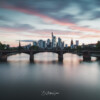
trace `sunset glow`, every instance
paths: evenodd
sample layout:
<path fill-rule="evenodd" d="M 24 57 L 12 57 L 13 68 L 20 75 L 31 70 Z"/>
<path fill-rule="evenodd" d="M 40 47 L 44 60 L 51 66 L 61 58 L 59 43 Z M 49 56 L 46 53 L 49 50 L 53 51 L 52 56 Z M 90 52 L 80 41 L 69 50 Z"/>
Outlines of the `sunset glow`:
<path fill-rule="evenodd" d="M 0 41 L 2 42 L 6 41 L 8 43 L 12 46 L 16 46 L 19 44 L 15 41 L 18 40 L 36 40 L 42 39 L 46 40 L 49 38 L 51 38 L 51 32 L 55 32 L 54 33 L 58 38 L 59 36 L 66 42 L 64 43 L 70 44 L 70 39 L 77 40 L 77 38 L 80 42 L 81 45 L 83 42 L 87 44 L 92 43 L 96 43 L 100 38 L 100 7 L 98 1 L 99 0 L 93 0 L 93 2 L 90 0 L 82 0 L 82 3 L 77 0 L 75 2 L 74 0 L 68 1 L 66 0 L 62 2 L 61 0 L 43 0 L 41 3 L 41 0 L 32 0 L 34 1 L 28 0 L 15 0 L 14 2 L 11 0 L 6 0 L 2 1 L 2 0 L 0 2 Z M 92 6 L 88 6 L 89 3 Z"/>

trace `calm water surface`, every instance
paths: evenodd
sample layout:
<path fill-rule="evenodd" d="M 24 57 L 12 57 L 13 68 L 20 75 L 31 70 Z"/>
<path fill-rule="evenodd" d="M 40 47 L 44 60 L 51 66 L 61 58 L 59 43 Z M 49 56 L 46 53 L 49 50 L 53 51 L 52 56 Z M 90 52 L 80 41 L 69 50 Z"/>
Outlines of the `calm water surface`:
<path fill-rule="evenodd" d="M 34 63 L 30 63 L 29 60 L 29 55 L 23 54 L 14 55 L 9 57 L 8 58 L 8 62 L 4 63 L 0 63 L 0 96 L 2 99 L 0 100 L 12 100 L 10 99 L 16 100 L 14 99 L 21 100 L 33 100 L 33 98 L 37 98 L 41 100 L 43 99 L 41 98 L 57 99 L 55 98 L 62 100 L 63 97 L 63 100 L 72 100 L 70 99 L 77 100 L 100 100 L 100 62 L 95 60 L 97 59 L 93 57 L 91 62 L 83 62 L 82 57 L 72 54 L 64 54 L 64 61 L 61 63 L 59 63 L 57 59 L 58 57 L 58 55 L 57 54 L 49 53 L 40 53 L 35 55 L 35 61 Z M 50 95 L 43 96 L 41 95 L 43 91 L 48 92 L 46 91 L 55 92 L 59 92 L 59 95 L 54 96 Z"/>

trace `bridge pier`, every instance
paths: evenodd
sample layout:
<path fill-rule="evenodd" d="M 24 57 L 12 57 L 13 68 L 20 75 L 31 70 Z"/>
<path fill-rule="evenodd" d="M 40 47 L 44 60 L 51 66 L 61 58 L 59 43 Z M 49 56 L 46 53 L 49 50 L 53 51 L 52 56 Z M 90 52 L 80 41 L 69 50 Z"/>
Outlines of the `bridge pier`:
<path fill-rule="evenodd" d="M 100 60 L 100 57 L 97 57 L 97 60 Z"/>
<path fill-rule="evenodd" d="M 91 61 L 91 56 L 89 57 L 83 57 L 83 61 Z"/>
<path fill-rule="evenodd" d="M 86 50 L 83 54 L 83 61 L 91 61 L 91 56 L 89 52 L 87 51 Z"/>
<path fill-rule="evenodd" d="M 7 62 L 7 55 L 0 55 L 0 62 Z"/>
<path fill-rule="evenodd" d="M 58 59 L 61 63 L 63 60 L 63 52 L 59 52 L 61 53 L 58 53 Z"/>
<path fill-rule="evenodd" d="M 32 51 L 30 53 L 30 62 L 34 62 L 34 55 Z"/>

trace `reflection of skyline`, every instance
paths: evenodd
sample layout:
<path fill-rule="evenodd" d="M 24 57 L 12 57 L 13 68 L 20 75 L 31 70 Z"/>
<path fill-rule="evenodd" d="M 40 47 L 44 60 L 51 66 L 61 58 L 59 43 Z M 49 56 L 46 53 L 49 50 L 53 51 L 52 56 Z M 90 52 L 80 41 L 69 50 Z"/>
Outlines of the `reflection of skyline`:
<path fill-rule="evenodd" d="M 100 67 L 97 62 L 89 63 L 78 63 L 79 59 L 75 54 L 74 56 L 73 54 L 73 58 L 71 58 L 72 55 L 70 54 L 65 54 L 65 59 L 63 64 L 58 64 L 57 62 L 49 60 L 45 63 L 45 59 L 44 57 L 47 57 L 47 54 L 42 58 L 43 63 L 38 59 L 35 60 L 40 61 L 39 64 L 37 61 L 34 65 L 34 63 L 30 63 L 24 59 L 26 58 L 27 60 L 28 56 L 29 55 L 22 54 L 21 55 L 17 55 L 9 57 L 9 64 L 1 63 L 0 64 L 0 82 L 1 92 L 0 93 L 7 99 L 13 96 L 16 98 L 16 94 L 18 98 L 22 97 L 23 98 L 27 97 L 32 99 L 34 95 L 35 96 L 38 97 L 40 96 L 40 91 L 45 90 L 55 91 L 59 91 L 61 94 L 65 93 L 63 94 L 65 95 L 61 95 L 61 98 L 65 98 L 64 97 L 68 98 L 69 95 L 75 99 L 74 96 L 78 96 L 80 95 L 84 97 L 84 95 L 88 95 L 92 98 L 93 97 L 95 97 L 99 96 L 100 86 L 100 79 L 99 81 L 100 75 Z M 48 60 L 50 56 L 50 58 L 54 58 L 54 56 L 49 54 Z M 15 64 L 14 60 L 16 60 L 12 58 L 16 57 L 17 62 Z M 39 55 L 35 55 L 37 56 L 41 58 L 42 56 L 40 53 Z M 71 65 L 71 60 L 73 60 L 73 68 Z M 24 62 L 21 60 L 25 60 Z M 3 90 L 5 91 L 2 92 L 2 89 Z M 5 90 L 8 89 L 8 91 Z M 81 100 L 79 99 L 78 99 L 76 100 Z M 89 100 L 87 99 L 86 99 L 84 100 Z M 44 58 L 44 62 L 43 60 Z M 92 97 L 90 96 L 92 95 Z M 59 98 L 57 99 L 59 100 Z M 19 61 L 20 60 L 22 61 Z M 11 61 L 13 62 L 10 62 Z M 91 92 L 92 90 L 92 93 Z"/>
<path fill-rule="evenodd" d="M 64 54 L 64 58 L 63 62 L 59 62 L 58 59 L 58 55 L 54 53 L 37 53 L 39 54 L 35 54 L 34 63 L 41 64 L 62 64 L 66 66 L 66 65 L 71 66 L 72 66 L 72 62 L 73 64 L 73 66 L 77 66 L 80 62 L 80 60 L 78 59 L 80 59 L 77 55 L 68 53 L 69 54 Z M 20 62 L 25 63 L 23 62 L 28 63 L 29 63 L 29 55 L 23 53 L 21 54 L 13 55 L 9 57 L 8 58 L 8 62 L 11 62 L 9 63 L 14 62 Z M 42 55 L 42 60 L 41 58 Z"/>
<path fill-rule="evenodd" d="M 90 39 L 94 39 L 92 41 L 92 43 L 96 43 L 100 36 L 98 33 L 100 33 L 99 24 L 100 19 L 99 15 L 100 11 L 99 1 L 97 0 L 92 0 L 94 1 L 88 0 L 77 0 L 79 1 L 72 0 L 70 1 L 66 0 L 62 2 L 61 0 L 42 0 L 42 3 L 41 0 L 36 1 L 36 0 L 31 1 L 31 0 L 26 1 L 14 0 L 15 1 L 10 0 L 0 1 L 0 40 L 3 41 L 4 41 L 6 40 L 8 44 L 10 44 L 13 46 L 17 45 L 15 41 L 15 40 L 30 39 L 34 40 L 33 39 L 37 40 L 41 38 L 42 38 L 45 40 L 48 38 L 50 38 L 50 34 L 52 30 L 57 36 L 57 38 L 60 37 L 66 42 L 64 43 L 70 43 L 70 39 L 72 38 L 75 40 L 79 39 L 80 43 L 91 43 Z M 5 36 L 5 40 L 4 39 Z"/>
<path fill-rule="evenodd" d="M 64 58 L 63 62 L 59 62 L 58 59 L 58 55 L 54 53 L 49 53 L 45 52 L 47 53 L 41 53 L 35 54 L 35 56 L 33 64 L 47 64 L 45 65 L 52 64 L 56 64 L 65 66 L 69 66 L 73 68 L 74 67 L 78 66 L 79 64 L 90 63 L 98 62 L 99 65 L 99 61 L 94 57 L 92 57 L 91 61 L 83 61 L 82 57 L 79 56 L 75 54 L 69 54 L 71 53 L 64 54 Z M 20 54 L 13 55 L 8 57 L 8 59 L 7 63 L 14 63 L 12 62 L 17 63 L 17 62 L 24 63 L 30 63 L 29 59 L 29 55 L 22 53 Z M 40 56 L 42 56 L 43 59 L 42 60 Z"/>

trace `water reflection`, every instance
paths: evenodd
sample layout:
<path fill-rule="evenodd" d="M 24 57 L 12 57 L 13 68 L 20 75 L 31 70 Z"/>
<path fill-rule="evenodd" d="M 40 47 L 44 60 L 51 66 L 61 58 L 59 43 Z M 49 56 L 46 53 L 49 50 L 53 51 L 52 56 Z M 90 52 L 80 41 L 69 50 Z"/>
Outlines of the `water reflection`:
<path fill-rule="evenodd" d="M 48 89 L 55 90 L 59 90 L 61 93 L 61 90 L 64 94 L 64 91 L 68 91 L 69 94 L 70 92 L 71 91 L 71 95 L 73 93 L 74 95 L 74 87 L 76 90 L 75 94 L 76 93 L 80 93 L 77 89 L 83 88 L 85 92 L 89 91 L 91 89 L 96 91 L 95 93 L 100 90 L 100 61 L 96 61 L 93 57 L 91 62 L 86 62 L 82 61 L 82 57 L 80 55 L 80 57 L 74 54 L 64 54 L 64 58 L 63 62 L 58 62 L 58 56 L 57 54 L 47 53 L 40 53 L 35 55 L 35 59 L 34 63 L 30 63 L 29 60 L 29 55 L 24 54 L 11 56 L 8 58 L 8 62 L 6 63 L 0 63 L 0 87 L 4 87 L 2 88 L 9 87 L 7 88 L 11 87 L 14 89 L 18 89 L 21 91 L 31 90 L 30 91 L 29 93 L 32 94 L 36 89 L 38 93 L 39 92 L 42 90 Z M 22 86 L 24 89 L 26 90 L 22 90 Z M 25 93 L 24 94 L 25 96 Z"/>
<path fill-rule="evenodd" d="M 35 60 L 34 63 L 43 64 L 57 64 L 59 62 L 57 60 L 51 61 L 43 61 Z"/>
<path fill-rule="evenodd" d="M 96 85 L 97 81 L 97 78 L 96 80 L 98 73 L 99 69 L 98 68 L 98 62 L 95 61 L 95 58 L 92 58 L 92 61 L 88 62 L 86 62 L 82 61 L 82 57 L 80 57 L 74 54 L 64 54 L 64 61 L 62 62 L 58 62 L 57 58 L 58 58 L 56 54 L 48 53 L 40 53 L 35 55 L 35 59 L 34 63 L 30 63 L 29 60 L 29 56 L 24 54 L 20 55 L 12 56 L 14 57 L 9 57 L 8 62 L 11 64 L 9 65 L 15 67 L 15 66 L 20 69 L 22 66 L 22 71 L 24 66 L 24 70 L 27 69 L 27 71 L 31 69 L 27 67 L 34 67 L 34 71 L 36 71 L 33 73 L 37 75 L 33 75 L 39 78 L 37 82 L 37 83 L 40 82 L 41 84 L 41 79 L 43 79 L 42 77 L 46 77 L 44 79 L 47 80 L 51 80 L 52 83 L 54 77 L 55 83 L 57 82 L 64 85 L 69 82 L 70 83 L 76 84 L 91 85 L 89 84 L 94 85 Z M 32 77 L 29 72 L 28 73 L 30 77 Z M 42 56 L 42 60 L 41 58 Z M 14 60 L 15 59 L 17 60 Z"/>

